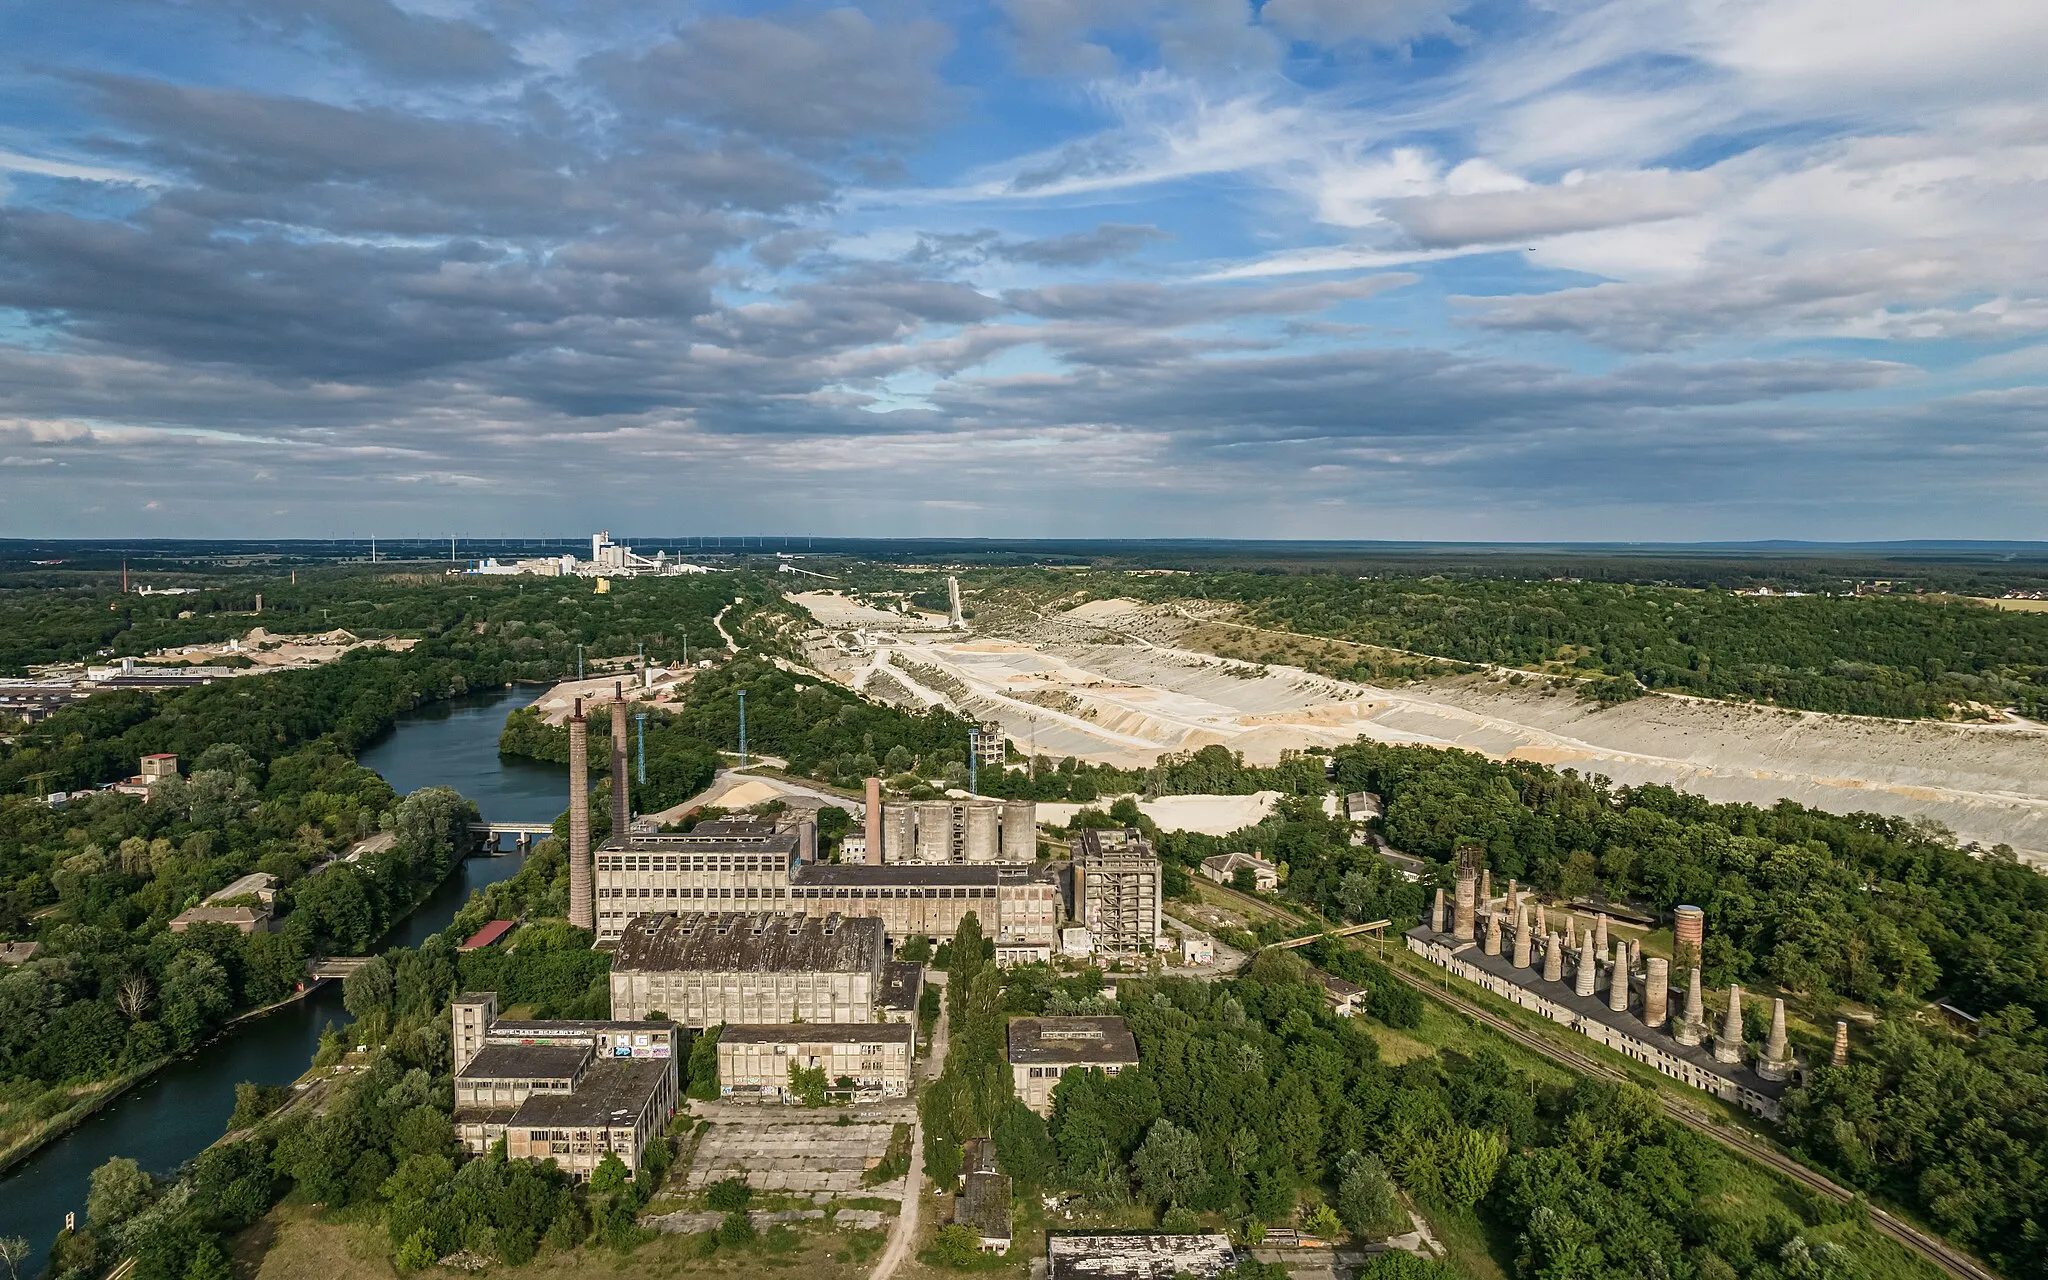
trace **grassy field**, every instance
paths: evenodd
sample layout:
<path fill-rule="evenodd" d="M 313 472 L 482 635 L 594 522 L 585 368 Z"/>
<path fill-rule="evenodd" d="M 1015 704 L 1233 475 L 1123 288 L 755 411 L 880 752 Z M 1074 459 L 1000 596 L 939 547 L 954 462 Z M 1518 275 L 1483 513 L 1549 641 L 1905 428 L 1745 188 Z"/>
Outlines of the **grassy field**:
<path fill-rule="evenodd" d="M 1389 1061 L 1404 1061 L 1424 1053 L 1441 1051 L 1468 1054 L 1481 1044 L 1495 1049 L 1514 1067 L 1549 1083 L 1570 1084 L 1576 1074 L 1523 1046 L 1435 1002 L 1426 1001 L 1422 1026 L 1402 1033 L 1371 1024 L 1372 1033 Z M 1516 1248 L 1514 1237 L 1471 1215 L 1446 1213 L 1425 1208 L 1424 1214 L 1456 1263 L 1474 1280 L 1488 1280 L 1513 1273 Z M 1557 1042 L 1623 1068 L 1653 1087 L 1680 1094 L 1698 1109 L 1712 1109 L 1753 1129 L 1737 1110 L 1697 1091 L 1683 1090 L 1657 1072 L 1465 983 L 1451 989 Z M 1857 1220 L 1807 1228 L 1809 1237 L 1836 1242 L 1855 1252 L 1871 1280 L 1941 1280 L 1943 1273 L 1909 1250 Z M 1719 1191 L 1718 1206 L 1732 1216 L 1747 1217 L 1781 1209 L 1804 1221 L 1807 1210 L 1806 1192 L 1772 1172 L 1730 1154 L 1731 1177 Z M 1441 971 L 1405 954 L 1394 962 L 1429 977 L 1442 977 Z"/>
<path fill-rule="evenodd" d="M 804 1225 L 794 1231 L 794 1247 L 778 1252 L 764 1244 L 706 1252 L 701 1235 L 662 1235 L 627 1254 L 588 1248 L 564 1252 L 547 1247 L 529 1264 L 516 1268 L 492 1265 L 491 1273 L 533 1279 L 581 1276 L 619 1277 L 623 1280 L 671 1276 L 734 1277 L 781 1273 L 800 1275 L 806 1280 L 854 1280 L 865 1275 L 886 1243 L 885 1231 L 839 1231 Z M 308 1207 L 283 1205 L 235 1240 L 233 1250 L 237 1276 L 257 1280 L 398 1280 L 383 1231 L 376 1225 L 327 1217 Z"/>

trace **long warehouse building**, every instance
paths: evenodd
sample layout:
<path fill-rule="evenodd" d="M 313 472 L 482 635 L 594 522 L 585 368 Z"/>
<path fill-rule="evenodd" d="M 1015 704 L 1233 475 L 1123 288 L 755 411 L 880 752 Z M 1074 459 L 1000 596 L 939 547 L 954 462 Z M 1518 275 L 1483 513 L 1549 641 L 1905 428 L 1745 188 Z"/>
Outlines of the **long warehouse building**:
<path fill-rule="evenodd" d="M 771 912 L 665 912 L 633 919 L 620 938 L 610 973 L 613 1016 L 641 1020 L 658 1011 L 681 1025 L 702 1029 L 722 1024 L 791 1023 L 820 1024 L 869 1023 L 881 1020 L 887 945 L 881 918 L 813 917 Z"/>

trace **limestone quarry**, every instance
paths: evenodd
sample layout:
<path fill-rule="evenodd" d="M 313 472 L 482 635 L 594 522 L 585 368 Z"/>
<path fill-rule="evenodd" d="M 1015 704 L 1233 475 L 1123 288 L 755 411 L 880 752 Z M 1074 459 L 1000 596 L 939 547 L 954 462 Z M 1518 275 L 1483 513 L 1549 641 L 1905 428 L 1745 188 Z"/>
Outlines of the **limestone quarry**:
<path fill-rule="evenodd" d="M 1833 812 L 1866 811 L 1938 821 L 1965 841 L 2010 844 L 2027 860 L 2048 865 L 2048 730 L 2030 723 L 1960 724 L 1847 717 L 1655 694 L 1609 707 L 1581 699 L 1572 685 L 1536 677 L 1511 685 L 1505 672 L 1422 681 L 1387 687 L 1343 681 L 1292 666 L 1227 659 L 1198 647 L 1216 617 L 1181 605 L 1098 599 L 1065 611 L 1009 616 L 979 633 L 890 630 L 841 616 L 859 630 L 817 637 L 808 657 L 826 675 L 876 696 L 908 705 L 945 705 L 972 719 L 996 721 L 1021 750 L 1132 767 L 1152 763 L 1160 754 L 1222 744 L 1255 763 L 1271 763 L 1284 750 L 1368 740 L 1465 749 L 1607 776 L 1619 784 L 1666 784 L 1715 800 L 1770 804 L 1782 798 Z"/>

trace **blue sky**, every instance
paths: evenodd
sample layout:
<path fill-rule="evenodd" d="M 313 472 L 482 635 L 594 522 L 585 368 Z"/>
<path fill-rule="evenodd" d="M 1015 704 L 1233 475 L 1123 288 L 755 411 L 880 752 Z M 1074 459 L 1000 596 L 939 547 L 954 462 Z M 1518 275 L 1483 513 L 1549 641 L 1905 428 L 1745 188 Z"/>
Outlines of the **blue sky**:
<path fill-rule="evenodd" d="M 1616 539 L 2040 537 L 2048 503 L 2047 13 L 2033 0 L 1552 0 L 1048 0 L 773 7 L 596 0 L 86 0 L 0 8 L 0 534 L 193 536 L 646 533 Z"/>

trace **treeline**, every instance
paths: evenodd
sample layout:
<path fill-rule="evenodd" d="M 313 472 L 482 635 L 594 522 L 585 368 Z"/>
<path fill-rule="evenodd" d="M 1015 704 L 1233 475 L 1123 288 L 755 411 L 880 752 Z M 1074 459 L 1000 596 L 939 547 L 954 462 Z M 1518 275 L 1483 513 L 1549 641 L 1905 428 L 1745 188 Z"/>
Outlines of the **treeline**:
<path fill-rule="evenodd" d="M 50 871 L 27 871 L 8 894 L 12 911 L 54 893 L 61 925 L 44 929 L 42 947 L 31 961 L 0 972 L 0 1099 L 8 1104 L 9 1127 L 53 1116 L 72 1105 L 71 1086 L 105 1079 L 196 1047 L 237 1012 L 284 998 L 306 979 L 306 960 L 314 954 L 361 952 L 444 877 L 466 836 L 474 808 L 446 789 L 425 789 L 394 804 L 382 781 L 342 759 L 329 757 L 323 772 L 309 772 L 303 759 L 288 757 L 263 785 L 246 754 L 218 749 L 189 785 L 144 804 L 129 797 L 100 797 L 30 854 L 57 848 Z M 196 924 L 177 934 L 165 927 L 170 917 L 253 867 L 280 876 L 278 931 L 247 934 L 225 924 Z M 334 842 L 312 817 L 339 813 L 344 831 L 387 821 L 394 838 L 388 849 L 308 873 L 311 861 L 332 854 Z M 334 789 L 297 789 L 321 780 Z"/>
<path fill-rule="evenodd" d="M 1519 1277 L 1637 1278 L 1648 1275 L 1783 1278 L 1860 1275 L 1873 1236 L 1832 1205 L 1778 1194 L 1719 1148 L 1664 1118 L 1647 1091 L 1585 1080 L 1566 1089 L 1523 1075 L 1490 1049 L 1469 1057 L 1448 1052 L 1389 1065 L 1362 1019 L 1335 1018 L 1295 957 L 1268 952 L 1239 981 L 1129 980 L 1119 985 L 1119 1006 L 1139 1044 L 1140 1064 L 1112 1077 L 1096 1070 L 1070 1071 L 1057 1087 L 1049 1124 L 1015 1103 L 1001 1110 L 995 1134 L 1000 1162 L 1024 1189 L 1075 1192 L 1100 1209 L 1148 1203 L 1166 1230 L 1195 1230 L 1204 1215 L 1222 1215 L 1243 1237 L 1257 1241 L 1269 1224 L 1378 1240 L 1411 1229 L 1403 1191 L 1433 1216 L 1478 1219 L 1478 1236 L 1507 1242 L 1497 1252 Z"/>
<path fill-rule="evenodd" d="M 1703 962 L 1709 982 L 1785 988 L 1818 1026 L 1833 1022 L 1839 999 L 1875 1005 L 1885 1015 L 1845 1068 L 1817 1065 L 1808 1085 L 1789 1094 L 1787 1132 L 1803 1151 L 1847 1183 L 1911 1206 L 1945 1232 L 2017 1276 L 2048 1276 L 2040 1234 L 2048 1213 L 2040 1172 L 2048 1158 L 2048 880 L 2001 850 L 1973 856 L 1934 827 L 1871 815 L 1833 816 L 1786 802 L 1769 809 L 1715 804 L 1659 786 L 1622 789 L 1529 764 L 1492 762 L 1468 753 L 1360 744 L 1335 753 L 1342 786 L 1378 790 L 1386 801 L 1385 835 L 1398 848 L 1443 861 L 1465 842 L 1484 846 L 1497 883 L 1509 875 L 1563 897 L 1635 901 L 1662 913 L 1680 902 L 1701 905 L 1707 918 Z M 1926 999 L 1940 998 L 1980 1017 L 1979 1035 L 1962 1040 L 1927 1022 Z M 1809 1042 L 1805 1051 L 1824 1065 L 1828 1046 Z"/>
<path fill-rule="evenodd" d="M 661 708 L 631 704 L 628 711 L 628 769 L 635 812 L 653 812 L 675 805 L 710 786 L 720 764 L 715 749 L 689 734 L 677 717 Z M 498 747 L 501 754 L 567 765 L 569 753 L 567 725 L 550 726 L 536 707 L 523 707 L 509 713 Z M 589 765 L 593 777 L 609 775 L 612 761 L 611 708 L 606 705 L 586 709 L 590 736 Z M 637 774 L 644 758 L 646 781 L 640 782 Z"/>
<path fill-rule="evenodd" d="M 607 595 L 595 596 L 588 578 L 447 577 L 342 568 L 299 570 L 296 584 L 286 575 L 227 573 L 191 596 L 120 594 L 117 579 L 85 586 L 22 586 L 0 591 L 0 674 L 23 674 L 29 664 L 143 655 L 158 648 L 222 641 L 260 626 L 281 636 L 346 629 L 362 637 L 454 635 L 458 629 L 484 623 L 501 660 L 519 670 L 503 679 L 553 680 L 574 672 L 577 643 L 591 659 L 646 652 L 657 663 L 678 663 L 688 645 L 692 659 L 721 645 L 712 618 L 729 605 L 728 630 L 749 628 L 758 613 L 789 616 L 771 577 L 750 573 L 617 580 Z M 254 614 L 256 595 L 263 596 L 263 612 Z M 757 630 L 773 635 L 773 622 Z"/>
<path fill-rule="evenodd" d="M 1700 906 L 1707 916 L 1703 965 L 1710 983 L 1767 981 L 1826 1009 L 1837 997 L 1911 1010 L 1927 997 L 1944 998 L 1976 1014 L 2021 1004 L 2039 1021 L 2048 1021 L 2048 879 L 2015 861 L 2008 850 L 1972 855 L 1931 825 L 1867 814 L 1838 816 L 1783 802 L 1769 809 L 1717 804 L 1661 786 L 1622 788 L 1523 762 L 1493 762 L 1472 753 L 1358 743 L 1335 752 L 1340 786 L 1379 792 L 1385 801 L 1384 835 L 1398 849 L 1447 862 L 1459 844 L 1480 844 L 1496 879 L 1513 877 L 1572 900 L 1597 895 L 1666 912 L 1682 902 Z"/>
<path fill-rule="evenodd" d="M 1903 596 L 1744 597 L 1721 591 L 1570 581 L 1216 574 L 1174 585 L 1177 592 L 1242 603 L 1257 625 L 1478 663 L 1629 678 L 1650 689 L 1766 702 L 1815 711 L 1901 717 L 1948 717 L 1972 702 L 2039 715 L 2048 697 L 2048 615 Z M 1368 680 L 1379 674 L 1371 659 L 1328 674 Z"/>

